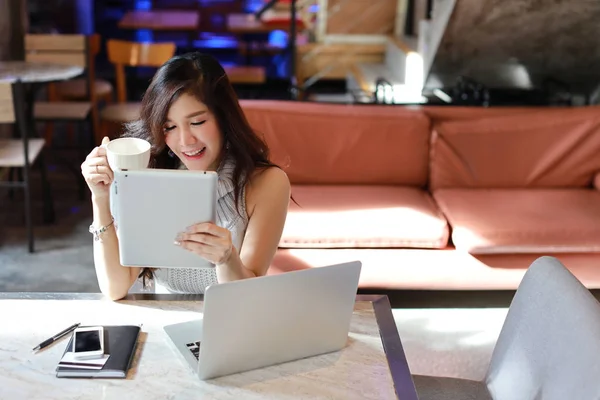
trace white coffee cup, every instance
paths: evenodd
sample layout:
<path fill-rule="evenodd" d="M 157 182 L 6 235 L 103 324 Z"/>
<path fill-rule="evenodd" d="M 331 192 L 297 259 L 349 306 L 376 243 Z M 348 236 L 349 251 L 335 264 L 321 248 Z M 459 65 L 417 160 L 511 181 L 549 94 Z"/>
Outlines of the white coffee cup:
<path fill-rule="evenodd" d="M 113 171 L 118 170 L 133 170 L 146 169 L 149 163 L 151 150 L 151 144 L 146 140 L 138 138 L 118 138 L 102 146 L 106 147 L 107 158 L 109 165 Z"/>

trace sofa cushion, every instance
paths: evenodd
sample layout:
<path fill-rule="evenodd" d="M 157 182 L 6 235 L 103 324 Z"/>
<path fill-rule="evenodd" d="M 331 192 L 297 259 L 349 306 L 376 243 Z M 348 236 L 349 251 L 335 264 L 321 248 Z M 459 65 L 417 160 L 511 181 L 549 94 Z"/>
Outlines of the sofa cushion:
<path fill-rule="evenodd" d="M 600 172 L 599 172 L 595 174 L 594 185 L 595 189 L 600 190 Z"/>
<path fill-rule="evenodd" d="M 298 204 L 291 203 L 280 244 L 281 248 L 346 248 L 350 247 L 373 248 L 407 247 L 424 248 L 444 248 L 447 244 L 449 233 L 446 221 L 427 192 L 415 188 L 371 185 L 360 186 L 332 185 L 292 185 L 292 195 Z"/>
<path fill-rule="evenodd" d="M 530 264 L 547 253 L 484 254 L 476 255 L 452 248 L 442 249 L 369 249 L 365 248 L 343 249 L 308 249 L 293 248 L 289 249 L 278 249 L 267 274 L 271 275 L 359 260 L 362 264 L 359 287 L 372 290 L 453 290 L 516 290 Z M 600 289 L 600 253 L 553 253 L 575 276 L 589 288 Z M 427 296 L 423 297 L 418 296 L 405 299 L 409 302 L 427 302 Z"/>
<path fill-rule="evenodd" d="M 543 187 L 589 187 L 600 165 L 600 106 L 572 108 L 557 108 L 541 111 L 537 109 L 512 115 L 498 115 L 470 120 L 447 121 L 435 124 L 433 128 L 430 175 L 431 186 L 433 190 L 441 188 L 514 188 Z"/>
<path fill-rule="evenodd" d="M 467 251 L 473 254 L 517 253 L 600 252 L 600 192 L 587 189 L 440 189 L 434 192 L 434 198 L 448 219 L 452 230 L 452 241 L 457 249 Z"/>
<path fill-rule="evenodd" d="M 302 102 L 255 100 L 243 100 L 241 104 L 249 123 L 266 142 L 271 152 L 271 159 L 285 170 L 291 182 L 299 184 L 393 184 L 423 187 L 427 184 L 429 161 L 430 123 L 423 111 L 384 106 L 362 105 L 345 105 Z"/>

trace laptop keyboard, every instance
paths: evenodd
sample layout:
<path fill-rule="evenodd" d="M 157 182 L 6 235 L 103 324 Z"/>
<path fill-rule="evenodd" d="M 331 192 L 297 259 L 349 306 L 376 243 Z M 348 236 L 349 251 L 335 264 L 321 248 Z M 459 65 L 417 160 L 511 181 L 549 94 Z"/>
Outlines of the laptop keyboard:
<path fill-rule="evenodd" d="M 194 342 L 185 344 L 192 353 L 197 360 L 199 360 L 199 353 L 200 345 L 200 341 L 198 341 Z"/>

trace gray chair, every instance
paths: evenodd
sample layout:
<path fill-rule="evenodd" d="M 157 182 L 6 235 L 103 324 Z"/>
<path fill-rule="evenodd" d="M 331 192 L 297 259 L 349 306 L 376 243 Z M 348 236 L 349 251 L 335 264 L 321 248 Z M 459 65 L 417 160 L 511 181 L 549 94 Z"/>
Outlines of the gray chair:
<path fill-rule="evenodd" d="M 445 400 L 449 399 L 474 400 L 486 399 L 503 400 L 595 400 L 600 398 L 600 304 L 592 295 L 555 257 L 541 257 L 532 264 L 526 273 L 514 297 L 494 350 L 485 379 L 481 381 L 414 375 L 413 379 L 420 400 Z"/>

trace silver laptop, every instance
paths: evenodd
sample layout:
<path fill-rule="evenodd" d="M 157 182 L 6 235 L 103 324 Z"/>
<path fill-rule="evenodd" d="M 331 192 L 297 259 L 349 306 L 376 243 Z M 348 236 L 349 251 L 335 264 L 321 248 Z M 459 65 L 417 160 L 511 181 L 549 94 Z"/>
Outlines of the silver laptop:
<path fill-rule="evenodd" d="M 205 292 L 203 318 L 199 320 L 164 326 L 165 331 L 185 360 L 196 373 L 203 380 L 273 365 L 340 350 L 346 345 L 362 263 L 356 261 L 346 263 L 242 280 L 210 286 Z"/>

